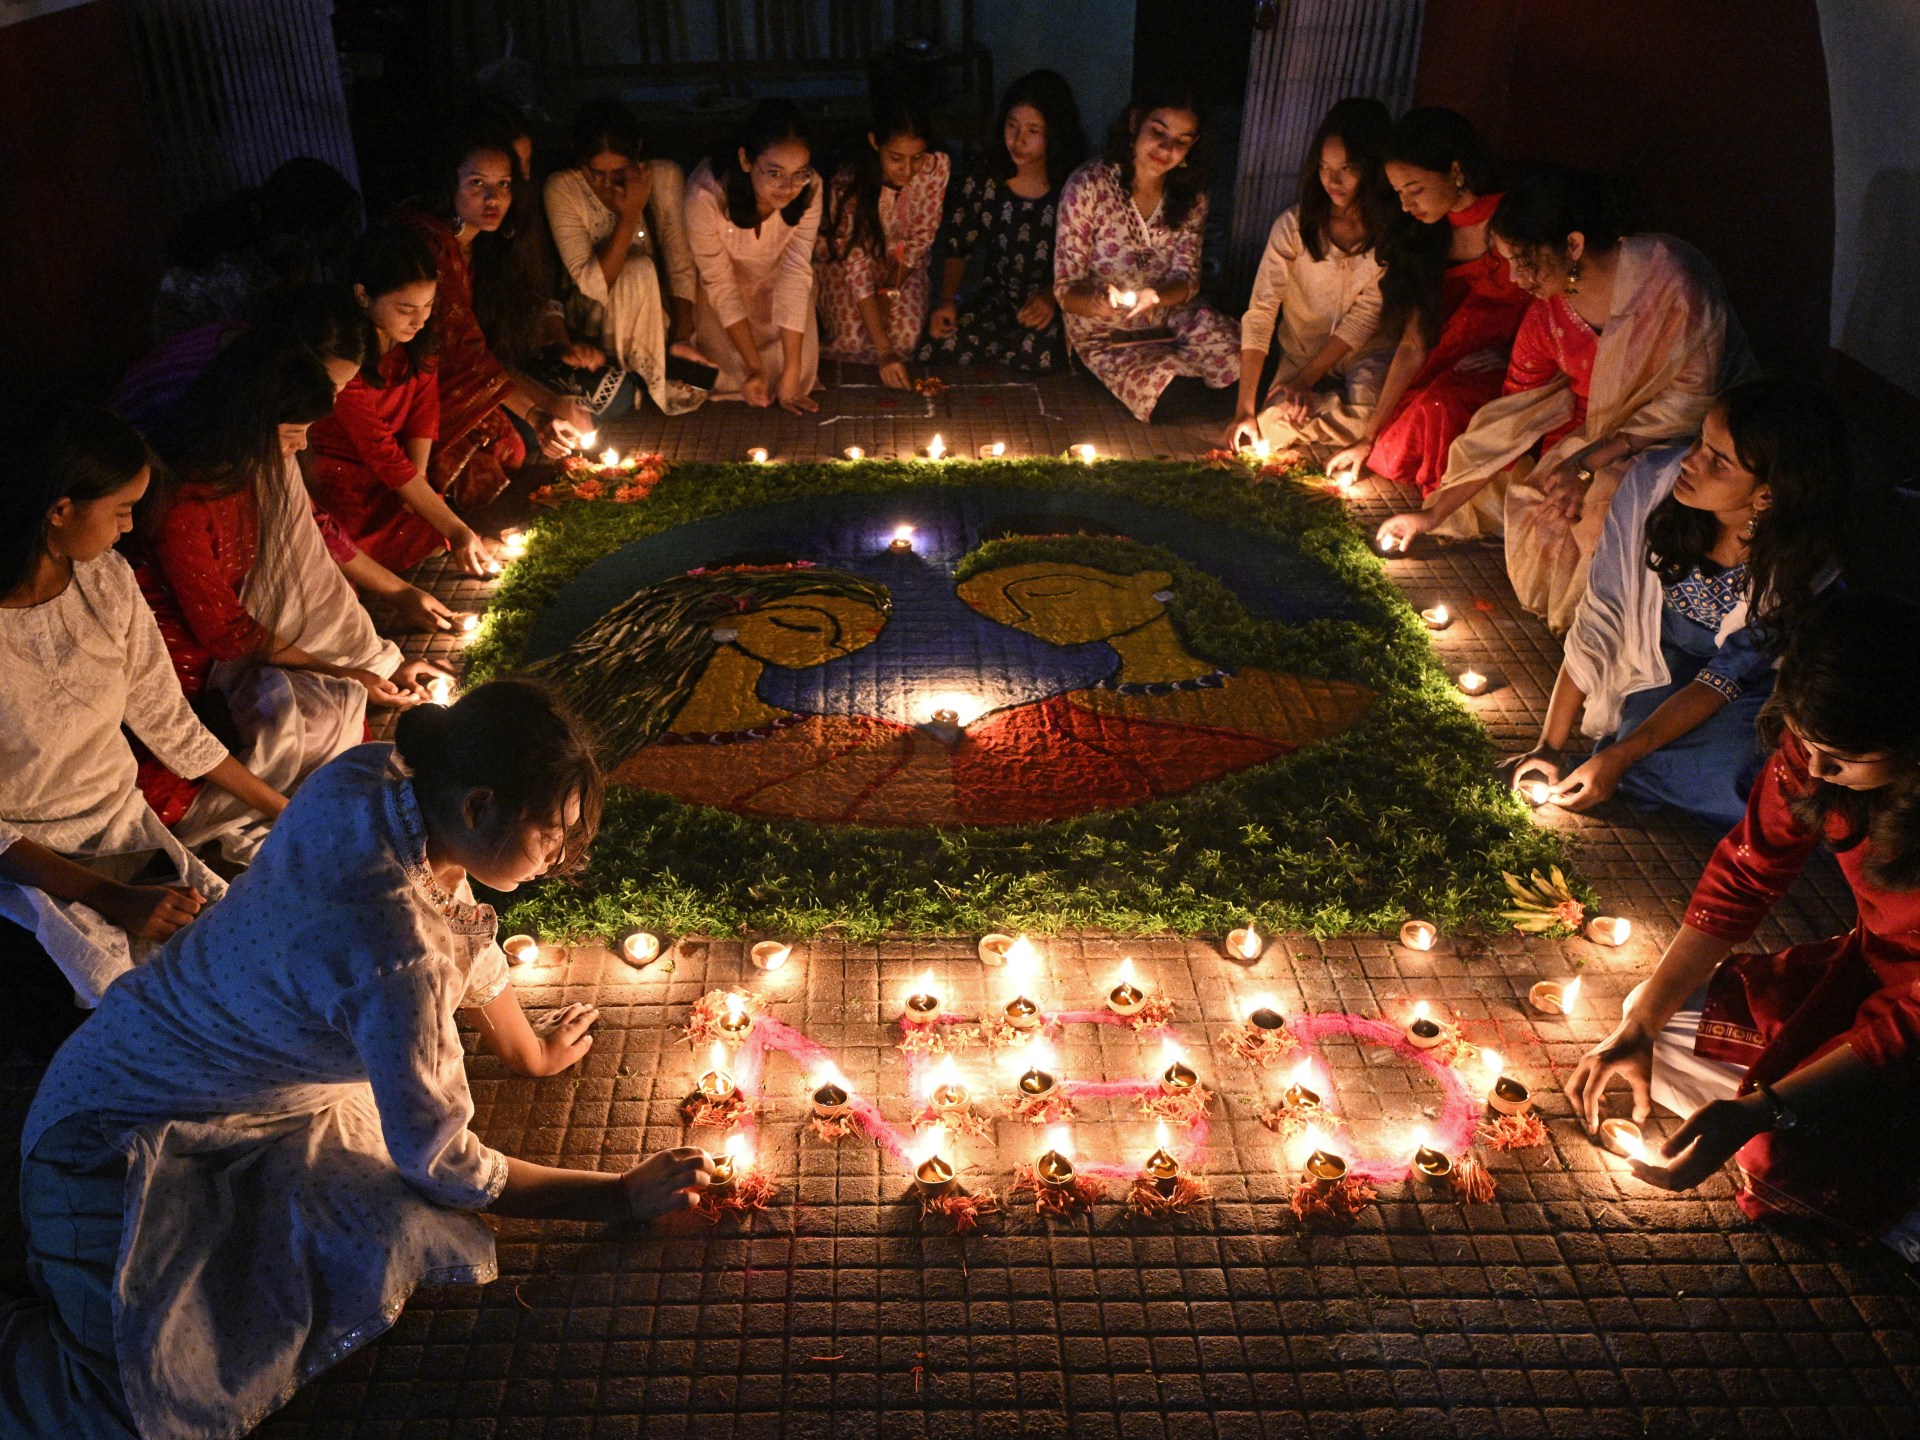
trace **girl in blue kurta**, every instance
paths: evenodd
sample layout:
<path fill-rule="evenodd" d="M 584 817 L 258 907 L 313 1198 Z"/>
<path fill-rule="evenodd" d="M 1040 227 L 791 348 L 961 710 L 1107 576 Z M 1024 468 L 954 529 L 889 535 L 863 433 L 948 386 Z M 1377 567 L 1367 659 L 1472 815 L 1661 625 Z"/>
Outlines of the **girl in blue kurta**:
<path fill-rule="evenodd" d="M 1696 444 L 1646 451 L 1623 479 L 1594 558 L 1588 591 L 1575 614 L 1539 744 L 1514 766 L 1514 786 L 1545 782 L 1551 802 L 1582 811 L 1618 794 L 1640 809 L 1671 804 L 1725 830 L 1739 821 L 1762 758 L 1754 723 L 1772 687 L 1777 650 L 1801 605 L 1832 579 L 1847 486 L 1840 420 L 1831 400 L 1811 385 L 1764 379 L 1735 387 L 1715 401 Z M 1596 745 L 1592 754 L 1569 771 L 1561 763 L 1576 720 Z"/>

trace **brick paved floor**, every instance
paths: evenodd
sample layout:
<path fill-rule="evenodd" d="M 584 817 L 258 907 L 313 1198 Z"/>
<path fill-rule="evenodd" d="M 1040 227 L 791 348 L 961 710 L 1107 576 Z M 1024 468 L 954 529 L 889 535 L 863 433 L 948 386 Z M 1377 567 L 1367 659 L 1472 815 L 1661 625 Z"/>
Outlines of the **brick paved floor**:
<path fill-rule="evenodd" d="M 1412 954 L 1371 934 L 1322 943 L 1284 936 L 1254 968 L 1225 960 L 1210 936 L 1116 943 L 1095 936 L 1047 945 L 1051 1000 L 1089 1004 L 1124 948 L 1178 1005 L 1177 1026 L 1220 1099 L 1203 1164 L 1216 1202 L 1180 1222 L 1136 1223 L 1116 1204 L 1067 1225 L 1014 1209 L 963 1242 L 922 1228 L 902 1176 L 857 1137 L 831 1147 L 803 1133 L 798 1074 L 775 1058 L 757 1158 L 780 1186 L 766 1212 L 710 1230 L 688 1215 L 639 1233 L 576 1225 L 500 1222 L 500 1282 L 421 1292 L 392 1333 L 313 1384 L 260 1433 L 282 1440 L 582 1437 L 975 1436 L 1197 1437 L 1539 1435 L 1918 1435 L 1920 1284 L 1886 1252 L 1847 1252 L 1745 1223 L 1724 1177 L 1687 1197 L 1655 1193 L 1588 1144 L 1553 1087 L 1658 954 L 1714 837 L 1679 819 L 1638 817 L 1615 805 L 1591 817 L 1545 816 L 1573 832 L 1582 869 L 1638 930 L 1622 951 L 1508 937 Z M 1391 1186 L 1350 1234 L 1303 1234 L 1286 1207 L 1292 1175 L 1256 1113 L 1273 1085 L 1213 1047 L 1239 996 L 1270 989 L 1287 1005 L 1396 1016 L 1425 996 L 1502 1051 L 1540 1097 L 1551 1146 L 1494 1159 L 1497 1202 L 1467 1207 Z M 676 1108 L 701 1063 L 676 1036 L 688 1004 L 708 986 L 741 983 L 768 996 L 770 1011 L 834 1048 L 852 1084 L 904 1119 L 904 1069 L 885 1018 L 907 977 L 930 965 L 954 1004 L 972 1006 L 991 984 L 967 939 L 935 944 L 802 947 L 786 971 L 759 977 L 735 940 L 683 940 L 672 976 L 633 971 L 596 946 L 517 976 L 530 1007 L 587 999 L 604 1007 L 597 1045 L 576 1076 L 515 1080 L 484 1054 L 471 1063 L 480 1134 L 526 1158 L 612 1169 L 685 1137 Z M 609 439 L 685 459 L 730 457 L 764 444 L 779 458 L 917 449 L 937 430 L 962 455 L 995 438 L 1034 453 L 1088 440 L 1110 455 L 1192 455 L 1217 426 L 1141 427 L 1084 381 L 961 385 L 936 401 L 889 398 L 864 385 L 831 388 L 818 418 L 713 406 L 676 422 L 653 417 L 609 428 Z M 1532 738 L 1552 680 L 1557 647 L 1509 602 L 1496 548 L 1420 549 L 1387 565 L 1417 604 L 1445 598 L 1461 618 L 1435 641 L 1448 663 L 1471 663 L 1500 681 L 1475 707 L 1504 747 Z M 1361 1143 L 1395 1144 L 1433 1094 L 1397 1061 L 1348 1046 L 1327 1053 Z M 1760 937 L 1769 944 L 1830 933 L 1851 920 L 1844 888 L 1829 866 L 1803 877 Z M 1062 1041 L 1062 1074 L 1132 1076 L 1147 1062 L 1130 1036 L 1104 1029 Z M 1138 1120 L 1085 1104 L 1074 1134 L 1086 1155 L 1141 1156 L 1150 1138 Z M 1537 1021 L 1523 1005 L 1528 984 L 1585 959 L 1588 1001 L 1575 1019 Z M 1009 1166 L 1034 1154 L 1034 1131 L 1000 1121 L 995 1143 L 962 1148 L 972 1181 L 1004 1192 Z M 485 587 L 434 582 L 454 601 L 483 602 Z M 1355 509 L 1382 517 L 1389 498 L 1365 490 Z"/>

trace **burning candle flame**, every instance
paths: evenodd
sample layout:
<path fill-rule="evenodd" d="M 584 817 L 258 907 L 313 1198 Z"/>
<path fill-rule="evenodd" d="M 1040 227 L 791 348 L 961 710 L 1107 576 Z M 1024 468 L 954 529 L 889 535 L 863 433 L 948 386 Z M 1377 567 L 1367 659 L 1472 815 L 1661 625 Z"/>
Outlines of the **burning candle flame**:
<path fill-rule="evenodd" d="M 1097 457 L 1097 449 L 1092 443 L 1080 443 L 1071 447 L 1074 458 L 1083 463 L 1092 463 Z"/>
<path fill-rule="evenodd" d="M 609 446 L 599 457 L 600 464 L 604 467 L 611 468 L 619 465 L 621 459 L 619 451 L 615 448 Z"/>
<path fill-rule="evenodd" d="M 863 448 L 859 446 L 848 446 L 844 452 L 845 458 L 850 461 L 859 461 L 865 459 L 865 453 Z"/>
<path fill-rule="evenodd" d="M 578 440 L 577 448 L 582 451 L 587 451 L 597 444 L 598 438 L 597 429 L 590 429 L 580 433 Z"/>
<path fill-rule="evenodd" d="M 429 682 L 428 689 L 431 703 L 442 706 L 448 705 L 453 697 L 452 681 L 447 677 L 442 675 L 433 677 Z"/>
<path fill-rule="evenodd" d="M 937 460 L 943 457 L 946 452 L 947 447 L 941 435 L 936 433 L 932 438 L 927 447 L 927 455 L 929 459 Z"/>
<path fill-rule="evenodd" d="M 1266 461 L 1271 453 L 1271 442 L 1264 438 L 1254 439 L 1251 449 L 1257 460 Z"/>
<path fill-rule="evenodd" d="M 1037 949 L 1027 937 L 1023 935 L 1018 935 L 1006 951 L 1005 964 L 1011 978 L 1017 985 L 1024 985 L 1032 976 L 1039 960 Z"/>

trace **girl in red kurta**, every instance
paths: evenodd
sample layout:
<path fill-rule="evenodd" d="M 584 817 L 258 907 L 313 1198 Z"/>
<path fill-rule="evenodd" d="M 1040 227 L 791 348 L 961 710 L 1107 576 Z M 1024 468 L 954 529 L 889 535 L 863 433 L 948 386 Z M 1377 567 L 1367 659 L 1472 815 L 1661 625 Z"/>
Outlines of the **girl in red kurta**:
<path fill-rule="evenodd" d="M 1632 1086 L 1636 1119 L 1645 1119 L 1653 1099 L 1693 1113 L 1657 1155 L 1633 1164 L 1639 1178 L 1666 1189 L 1690 1189 L 1736 1157 L 1745 1180 L 1738 1202 L 1754 1218 L 1780 1213 L 1811 1218 L 1857 1240 L 1879 1238 L 1914 1260 L 1920 1253 L 1920 613 L 1890 598 L 1855 591 L 1829 598 L 1793 638 L 1764 724 L 1779 745 L 1752 791 L 1747 816 L 1719 845 L 1689 903 L 1682 928 L 1650 979 L 1629 996 L 1622 1024 L 1579 1063 L 1567 1087 L 1590 1130 L 1597 1126 L 1605 1087 L 1617 1073 Z M 1858 921 L 1845 936 L 1769 954 L 1728 953 L 1749 938 L 1822 840 L 1832 847 L 1857 901 Z"/>
<path fill-rule="evenodd" d="M 1531 297 L 1513 283 L 1505 260 L 1492 247 L 1488 225 L 1502 197 L 1495 183 L 1493 156 L 1484 141 L 1463 117 L 1436 106 L 1411 111 L 1396 124 L 1388 142 L 1386 172 L 1407 218 L 1382 250 L 1383 328 L 1400 336 L 1368 433 L 1329 460 L 1329 475 L 1356 478 L 1363 469 L 1430 493 L 1444 475 L 1448 450 L 1480 407 L 1500 395 L 1512 344 Z"/>

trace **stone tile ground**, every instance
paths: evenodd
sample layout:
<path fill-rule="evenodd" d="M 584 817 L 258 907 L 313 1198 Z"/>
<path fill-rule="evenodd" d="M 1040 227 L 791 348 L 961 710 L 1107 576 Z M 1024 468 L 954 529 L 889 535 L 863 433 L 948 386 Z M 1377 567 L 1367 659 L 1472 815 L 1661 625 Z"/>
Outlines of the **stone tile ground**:
<path fill-rule="evenodd" d="M 1090 936 L 1047 945 L 1049 981 L 1062 1001 L 1093 997 L 1124 949 L 1177 1002 L 1179 1029 L 1220 1098 L 1204 1164 L 1216 1203 L 1178 1223 L 1136 1223 L 1115 1203 L 1069 1225 L 1012 1209 L 963 1242 L 922 1227 L 901 1175 L 856 1137 L 831 1147 L 803 1132 L 799 1075 L 773 1059 L 758 1158 L 780 1187 L 766 1212 L 712 1229 L 685 1215 L 646 1232 L 502 1221 L 498 1283 L 421 1291 L 391 1333 L 317 1381 L 260 1432 L 277 1440 L 532 1440 L 536 1437 L 1125 1437 L 1129 1440 L 1319 1436 L 1867 1436 L 1920 1434 L 1920 1283 L 1887 1252 L 1845 1250 L 1746 1223 L 1725 1178 L 1679 1198 L 1648 1189 L 1587 1142 L 1554 1087 L 1659 953 L 1714 837 L 1687 822 L 1608 807 L 1593 817 L 1543 816 L 1574 833 L 1581 868 L 1637 932 L 1623 951 L 1513 937 L 1443 945 L 1420 957 L 1372 934 L 1325 942 L 1282 936 L 1255 967 L 1227 961 L 1211 936 L 1120 943 Z M 1239 997 L 1258 989 L 1296 1006 L 1398 1016 L 1419 996 L 1457 1016 L 1469 1038 L 1497 1045 L 1542 1098 L 1550 1147 L 1495 1158 L 1497 1202 L 1466 1207 L 1393 1186 L 1350 1234 L 1303 1234 L 1287 1207 L 1292 1175 L 1257 1116 L 1264 1080 L 1214 1046 Z M 686 1137 L 676 1108 L 700 1065 L 675 1028 L 708 986 L 743 983 L 767 994 L 771 1011 L 835 1049 L 849 1078 L 897 1119 L 908 1112 L 888 1002 L 928 965 L 958 1005 L 978 1001 L 987 983 L 968 938 L 937 944 L 802 947 L 773 984 L 749 967 L 738 939 L 683 942 L 671 977 L 631 970 L 596 945 L 517 976 L 530 1007 L 586 999 L 603 1007 L 597 1044 L 577 1075 L 529 1082 L 477 1053 L 471 1067 L 479 1133 L 526 1158 L 610 1169 Z M 963 382 L 935 401 L 836 384 L 814 418 L 713 406 L 684 419 L 624 422 L 609 438 L 681 459 L 734 457 L 763 444 L 781 458 L 916 450 L 937 430 L 960 455 L 996 438 L 1027 454 L 1092 441 L 1104 454 L 1186 456 L 1214 442 L 1218 425 L 1141 427 L 1084 379 L 981 385 Z M 1473 705 L 1503 746 L 1519 747 L 1536 732 L 1558 656 L 1550 636 L 1510 603 L 1497 549 L 1468 546 L 1392 558 L 1388 570 L 1418 605 L 1444 598 L 1461 618 L 1435 641 L 1449 665 L 1471 663 L 1500 682 Z M 1393 1144 L 1431 1096 L 1418 1076 L 1349 1047 L 1327 1055 L 1360 1133 Z M 1828 866 L 1803 877 L 1760 937 L 1782 944 L 1845 928 L 1852 910 Z M 1133 1039 L 1104 1029 L 1062 1042 L 1063 1074 L 1131 1076 L 1149 1061 Z M 1074 1131 L 1085 1154 L 1143 1155 L 1151 1136 L 1135 1117 L 1086 1105 Z M 1004 1191 L 1009 1166 L 1034 1154 L 1034 1132 L 1001 1121 L 996 1141 L 964 1150 L 975 1183 Z M 1523 1005 L 1529 984 L 1583 962 L 1588 1001 L 1575 1019 L 1538 1020 Z M 484 603 L 485 587 L 428 576 L 453 603 Z M 12 1136 L 32 1067 L 14 1057 Z M 1354 507 L 1369 519 L 1388 514 L 1389 498 L 1364 488 Z"/>

